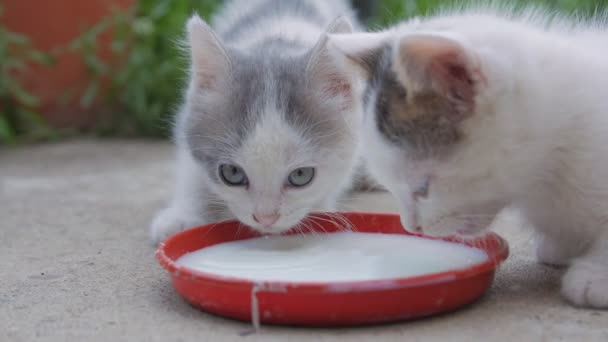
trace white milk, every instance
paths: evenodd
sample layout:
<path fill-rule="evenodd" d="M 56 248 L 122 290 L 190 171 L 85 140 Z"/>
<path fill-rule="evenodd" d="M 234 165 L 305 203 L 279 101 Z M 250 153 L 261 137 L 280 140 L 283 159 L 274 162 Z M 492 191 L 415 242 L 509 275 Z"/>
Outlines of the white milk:
<path fill-rule="evenodd" d="M 177 260 L 177 265 L 216 275 L 239 278 L 254 281 L 320 282 L 361 281 L 408 277 L 468 267 L 486 261 L 488 256 L 484 251 L 458 244 L 431 240 L 404 235 L 390 234 L 346 233 L 265 237 L 219 244 L 184 255 Z"/>

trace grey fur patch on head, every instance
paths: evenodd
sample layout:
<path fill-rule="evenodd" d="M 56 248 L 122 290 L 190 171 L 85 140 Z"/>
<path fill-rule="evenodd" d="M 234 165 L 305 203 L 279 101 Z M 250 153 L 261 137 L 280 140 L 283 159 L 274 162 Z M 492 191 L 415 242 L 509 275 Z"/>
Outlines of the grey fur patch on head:
<path fill-rule="evenodd" d="M 360 56 L 357 62 L 370 71 L 370 80 L 363 99 L 369 107 L 371 100 L 378 131 L 385 137 L 387 141 L 406 150 L 412 159 L 424 159 L 432 157 L 441 157 L 447 155 L 456 144 L 462 141 L 464 137 L 459 126 L 450 119 L 454 109 L 452 103 L 446 98 L 434 92 L 411 92 L 398 80 L 393 67 L 393 46 L 387 45 L 380 49 L 368 52 L 366 56 Z"/>
<path fill-rule="evenodd" d="M 350 11 L 344 3 L 336 1 L 320 6 L 321 2 L 309 0 L 261 0 L 255 2 L 242 14 L 228 16 L 233 22 L 220 31 L 217 39 L 205 39 L 214 43 L 221 52 L 210 56 L 204 46 L 198 46 L 198 52 L 205 57 L 203 67 L 214 62 L 213 58 L 226 56 L 227 62 L 219 65 L 227 66 L 210 75 L 206 71 L 203 75 L 215 85 L 212 91 L 195 83 L 191 84 L 186 105 L 180 116 L 177 131 L 196 159 L 201 161 L 212 179 L 219 183 L 218 168 L 220 163 L 230 163 L 267 112 L 271 111 L 278 115 L 310 144 L 309 148 L 328 149 L 344 148 L 344 139 L 352 139 L 353 132 L 349 131 L 343 109 L 336 106 L 336 96 L 326 89 L 343 89 L 346 78 L 338 71 L 324 52 L 327 38 L 322 32 L 324 28 L 329 31 L 346 32 L 352 31 L 352 25 L 347 17 Z M 310 41 L 271 30 L 272 23 L 278 18 L 297 18 L 310 23 L 313 30 L 318 26 L 319 42 L 313 47 Z M 257 32 L 254 40 L 244 48 L 232 42 L 259 28 L 266 28 L 267 32 Z M 215 33 L 207 25 L 202 25 L 204 37 L 215 37 Z M 238 11 L 237 3 L 231 2 L 232 10 Z M 322 68 L 314 67 L 317 60 Z M 196 77 L 198 70 L 193 70 Z M 202 83 L 194 77 L 195 82 Z"/>
<path fill-rule="evenodd" d="M 225 41 L 229 41 L 235 39 L 249 30 L 253 26 L 262 21 L 277 17 L 294 16 L 301 17 L 322 27 L 326 24 L 327 19 L 323 15 L 318 9 L 307 1 L 295 0 L 266 0 L 258 4 L 248 15 L 241 18 L 234 23 L 229 31 L 223 33 L 222 37 Z"/>
<path fill-rule="evenodd" d="M 336 109 L 328 107 L 318 95 L 317 90 L 308 86 L 306 68 L 310 58 L 309 54 L 298 56 L 279 56 L 269 51 L 255 55 L 244 55 L 235 50 L 229 50 L 233 66 L 227 88 L 219 92 L 222 96 L 207 96 L 198 93 L 192 101 L 188 122 L 184 125 L 187 129 L 187 141 L 196 159 L 202 161 L 211 177 L 217 181 L 217 169 L 220 163 L 226 162 L 242 145 L 269 107 L 274 108 L 284 116 L 285 121 L 309 141 L 312 147 L 326 148 L 338 145 L 344 137 L 337 132 L 344 132 L 345 118 L 335 113 Z"/>

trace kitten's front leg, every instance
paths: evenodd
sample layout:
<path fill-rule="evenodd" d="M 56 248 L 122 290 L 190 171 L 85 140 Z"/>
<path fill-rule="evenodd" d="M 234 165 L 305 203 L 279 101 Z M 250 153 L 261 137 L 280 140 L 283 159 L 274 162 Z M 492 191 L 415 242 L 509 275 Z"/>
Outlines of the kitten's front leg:
<path fill-rule="evenodd" d="M 191 210 L 172 203 L 167 207 L 158 212 L 154 218 L 151 224 L 149 233 L 151 242 L 155 245 L 157 245 L 171 235 L 189 228 L 199 226 L 205 224 L 206 222 L 202 215 L 192 212 Z"/>
<path fill-rule="evenodd" d="M 187 152 L 179 151 L 177 158 L 176 182 L 173 197 L 169 205 L 157 213 L 151 224 L 149 233 L 152 243 L 156 245 L 169 236 L 173 234 L 191 227 L 198 226 L 207 223 L 209 215 L 205 212 L 207 195 L 208 190 L 205 183 L 201 169 Z"/>
<path fill-rule="evenodd" d="M 562 295 L 573 304 L 578 306 L 602 309 L 608 309 L 608 233 L 606 233 L 594 242 L 590 250 L 582 257 L 573 260 L 572 265 L 564 276 L 562 282 Z"/>
<path fill-rule="evenodd" d="M 572 241 L 563 241 L 545 234 L 540 233 L 537 238 L 536 245 L 537 243 L 537 258 L 539 262 L 547 265 L 558 266 L 565 266 L 569 265 L 571 260 L 581 254 L 581 249 L 575 247 Z"/>

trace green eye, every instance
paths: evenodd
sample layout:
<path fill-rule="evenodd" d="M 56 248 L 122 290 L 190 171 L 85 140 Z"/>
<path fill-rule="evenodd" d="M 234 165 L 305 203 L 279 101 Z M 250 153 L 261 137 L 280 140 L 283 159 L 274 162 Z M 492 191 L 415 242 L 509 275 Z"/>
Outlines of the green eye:
<path fill-rule="evenodd" d="M 302 167 L 304 168 L 299 168 L 290 173 L 288 177 L 288 185 L 292 187 L 303 187 L 311 183 L 315 175 L 315 169 L 312 167 Z"/>
<path fill-rule="evenodd" d="M 249 183 L 246 175 L 244 171 L 241 167 L 234 165 L 226 164 L 222 164 L 219 168 L 219 173 L 220 177 L 224 183 L 230 186 L 245 186 Z"/>

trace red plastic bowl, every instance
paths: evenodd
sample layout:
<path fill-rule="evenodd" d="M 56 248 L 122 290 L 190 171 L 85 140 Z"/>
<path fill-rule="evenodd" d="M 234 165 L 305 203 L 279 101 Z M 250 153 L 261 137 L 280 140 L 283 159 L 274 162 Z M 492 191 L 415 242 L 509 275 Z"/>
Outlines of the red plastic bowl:
<path fill-rule="evenodd" d="M 230 221 L 187 230 L 174 235 L 159 246 L 156 255 L 161 264 L 169 273 L 176 291 L 193 305 L 211 313 L 243 321 L 252 321 L 252 313 L 258 315 L 261 323 L 272 324 L 330 326 L 367 324 L 412 319 L 453 310 L 477 300 L 491 286 L 497 266 L 508 257 L 508 244 L 493 232 L 481 238 L 466 242 L 455 242 L 451 237 L 443 240 L 481 248 L 490 256 L 485 262 L 467 268 L 413 277 L 370 281 L 329 283 L 299 283 L 277 282 L 255 283 L 250 281 L 208 274 L 177 266 L 175 262 L 181 255 L 206 247 L 225 242 L 253 238 L 260 235 L 248 229 L 239 228 L 238 222 Z M 390 214 L 344 213 L 344 217 L 350 221 L 357 232 L 389 234 L 410 234 L 403 229 L 398 216 Z M 333 232 L 344 230 L 325 220 L 330 216 L 315 221 L 319 232 Z"/>

